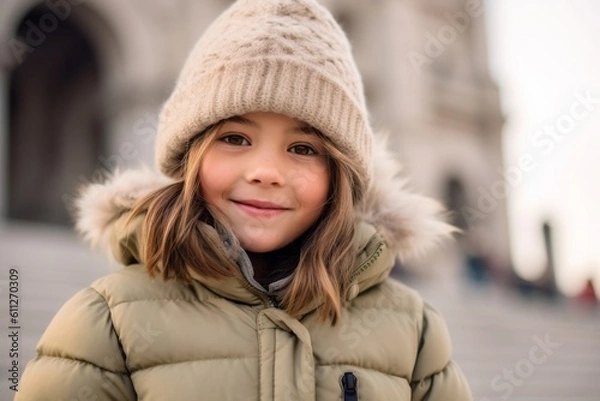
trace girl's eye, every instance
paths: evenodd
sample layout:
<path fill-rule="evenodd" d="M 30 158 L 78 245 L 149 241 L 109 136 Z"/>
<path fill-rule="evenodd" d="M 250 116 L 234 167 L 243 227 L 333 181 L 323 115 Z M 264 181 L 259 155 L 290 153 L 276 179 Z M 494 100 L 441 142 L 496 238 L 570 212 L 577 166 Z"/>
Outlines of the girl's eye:
<path fill-rule="evenodd" d="M 289 149 L 291 152 L 300 155 L 304 156 L 315 155 L 317 154 L 316 150 L 312 147 L 308 145 L 302 144 L 300 145 L 295 145 Z"/>
<path fill-rule="evenodd" d="M 234 134 L 223 136 L 220 140 L 231 145 L 238 146 L 247 146 L 250 144 L 248 140 L 242 136 Z"/>

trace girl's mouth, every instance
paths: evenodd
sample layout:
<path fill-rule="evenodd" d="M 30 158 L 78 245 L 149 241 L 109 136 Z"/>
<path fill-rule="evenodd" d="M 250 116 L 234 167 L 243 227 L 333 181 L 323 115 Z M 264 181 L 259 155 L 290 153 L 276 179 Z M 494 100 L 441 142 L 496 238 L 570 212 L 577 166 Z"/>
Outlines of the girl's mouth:
<path fill-rule="evenodd" d="M 288 208 L 273 202 L 256 200 L 234 200 L 233 203 L 237 205 L 241 210 L 250 215 L 254 217 L 275 217 L 290 209 Z"/>

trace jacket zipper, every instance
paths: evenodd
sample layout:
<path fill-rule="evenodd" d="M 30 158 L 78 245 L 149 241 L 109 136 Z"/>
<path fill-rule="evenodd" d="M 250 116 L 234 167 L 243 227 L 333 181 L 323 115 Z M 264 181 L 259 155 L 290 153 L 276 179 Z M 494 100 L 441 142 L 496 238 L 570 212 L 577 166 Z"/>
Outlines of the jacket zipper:
<path fill-rule="evenodd" d="M 358 401 L 357 384 L 358 378 L 351 372 L 345 372 L 341 380 L 343 391 L 343 401 Z"/>
<path fill-rule="evenodd" d="M 259 290 L 252 285 L 246 278 L 242 273 L 241 276 L 243 286 L 258 297 L 266 308 L 273 307 L 277 306 L 276 302 L 272 299 L 265 293 Z"/>

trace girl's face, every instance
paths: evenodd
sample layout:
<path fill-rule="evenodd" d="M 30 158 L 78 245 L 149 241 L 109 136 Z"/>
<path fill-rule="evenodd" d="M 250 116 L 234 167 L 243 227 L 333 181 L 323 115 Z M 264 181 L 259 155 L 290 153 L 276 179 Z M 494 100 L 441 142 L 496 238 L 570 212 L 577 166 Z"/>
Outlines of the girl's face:
<path fill-rule="evenodd" d="M 206 202 L 224 214 L 244 249 L 253 252 L 267 252 L 276 250 L 292 242 L 308 229 L 320 217 L 328 197 L 330 182 L 329 170 L 323 140 L 312 132 L 309 126 L 281 114 L 261 112 L 249 113 L 226 120 L 217 130 L 215 140 L 206 151 L 200 172 L 201 187 Z"/>

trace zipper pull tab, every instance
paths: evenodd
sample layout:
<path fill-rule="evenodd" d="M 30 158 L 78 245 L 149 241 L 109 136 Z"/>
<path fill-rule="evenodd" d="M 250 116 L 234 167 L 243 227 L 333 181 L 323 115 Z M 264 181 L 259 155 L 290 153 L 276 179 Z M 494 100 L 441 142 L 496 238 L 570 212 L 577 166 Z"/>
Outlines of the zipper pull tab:
<path fill-rule="evenodd" d="M 344 393 L 343 401 L 358 401 L 357 384 L 357 377 L 351 372 L 345 372 L 341 379 L 341 381 Z"/>

